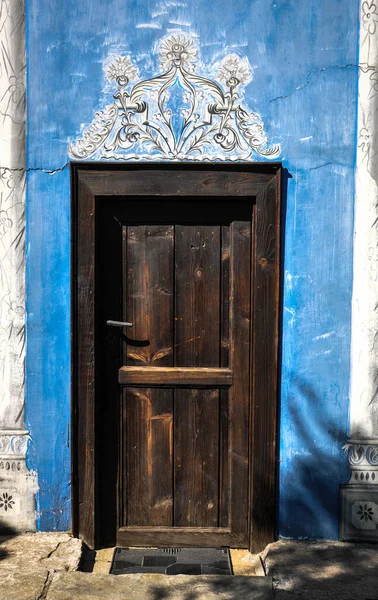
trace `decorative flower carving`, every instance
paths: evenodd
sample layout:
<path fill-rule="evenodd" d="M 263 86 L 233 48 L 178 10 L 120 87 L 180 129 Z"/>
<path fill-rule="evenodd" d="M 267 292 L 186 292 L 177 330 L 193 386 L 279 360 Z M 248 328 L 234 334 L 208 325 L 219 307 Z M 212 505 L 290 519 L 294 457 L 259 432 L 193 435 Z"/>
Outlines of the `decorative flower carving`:
<path fill-rule="evenodd" d="M 12 171 L 8 168 L 0 168 L 0 178 L 3 184 L 6 185 L 11 190 L 14 186 L 14 182 L 13 175 Z"/>
<path fill-rule="evenodd" d="M 167 70 L 173 67 L 177 68 L 182 67 L 192 71 L 193 69 L 192 63 L 196 63 L 198 52 L 198 48 L 193 38 L 183 33 L 178 33 L 176 34 L 172 34 L 166 37 L 161 41 L 159 46 L 160 62 L 163 69 Z"/>
<path fill-rule="evenodd" d="M 24 325 L 24 319 L 25 311 L 23 306 L 21 302 L 11 301 L 10 305 L 8 309 L 7 316 L 8 321 L 12 321 L 11 322 L 13 326 Z"/>
<path fill-rule="evenodd" d="M 12 75 L 9 78 L 9 86 L 8 90 L 10 94 L 11 99 L 13 103 L 18 104 L 22 99 L 25 93 L 25 87 L 22 79 Z"/>
<path fill-rule="evenodd" d="M 377 27 L 378 17 L 377 7 L 374 1 L 369 3 L 370 2 L 365 1 L 362 6 L 363 14 L 362 18 L 363 22 L 363 28 L 371 34 L 375 33 Z"/>
<path fill-rule="evenodd" d="M 106 70 L 107 72 L 107 77 L 109 81 L 116 81 L 118 85 L 122 86 L 126 86 L 129 81 L 136 78 L 138 74 L 138 71 L 135 65 L 134 66 L 129 57 L 130 56 L 121 56 L 112 60 L 108 65 Z"/>
<path fill-rule="evenodd" d="M 356 515 L 360 515 L 360 520 L 364 520 L 365 522 L 372 521 L 373 519 L 374 512 L 371 507 L 367 507 L 367 504 L 363 505 L 365 506 L 360 505 L 359 507 L 359 511 L 357 511 Z"/>
<path fill-rule="evenodd" d="M 229 54 L 221 62 L 218 71 L 220 80 L 225 82 L 228 87 L 233 88 L 240 84 L 247 85 L 252 80 L 253 76 L 252 69 L 247 57 L 241 58 L 236 54 Z"/>
<path fill-rule="evenodd" d="M 368 252 L 368 261 L 370 262 L 370 266 L 371 270 L 375 273 L 378 269 L 378 248 L 373 246 L 370 246 Z"/>
<path fill-rule="evenodd" d="M 0 361 L 1 361 L 5 359 L 11 355 L 16 353 L 15 352 L 14 348 L 9 342 L 9 341 L 5 339 L 0 341 Z"/>
<path fill-rule="evenodd" d="M 374 89 L 374 91 L 378 92 L 378 68 L 371 73 L 371 74 L 369 78 L 372 83 L 372 89 Z"/>
<path fill-rule="evenodd" d="M 362 128 L 359 133 L 358 144 L 358 146 L 361 150 L 364 155 L 368 154 L 368 153 L 370 149 L 370 134 L 369 132 L 366 128 Z"/>
<path fill-rule="evenodd" d="M 2 496 L 0 499 L 0 508 L 4 508 L 5 511 L 13 509 L 12 508 L 15 503 L 10 494 L 9 496 L 7 492 L 3 492 Z"/>
<path fill-rule="evenodd" d="M 2 210 L 1 212 L 0 210 L 0 236 L 4 235 L 8 229 L 12 227 L 13 224 L 11 219 L 8 218 L 8 216 L 7 211 Z"/>

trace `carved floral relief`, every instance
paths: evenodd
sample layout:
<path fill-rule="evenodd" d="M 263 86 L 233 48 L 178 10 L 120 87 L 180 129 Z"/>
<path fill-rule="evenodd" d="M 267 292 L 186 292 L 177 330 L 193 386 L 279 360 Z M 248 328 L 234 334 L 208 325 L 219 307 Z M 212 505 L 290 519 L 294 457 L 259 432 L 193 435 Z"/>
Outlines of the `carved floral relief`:
<path fill-rule="evenodd" d="M 270 146 L 259 115 L 253 112 L 242 102 L 242 90 L 253 78 L 252 69 L 247 58 L 232 54 L 226 56 L 215 67 L 217 77 L 211 78 L 198 72 L 199 47 L 196 38 L 185 33 L 175 33 L 163 38 L 158 46 L 161 73 L 149 79 L 139 79 L 137 68 L 129 56 L 112 57 L 105 68 L 107 79 L 117 87 L 113 95 L 114 101 L 96 114 L 94 120 L 83 132 L 81 137 L 69 146 L 70 157 L 77 159 L 119 159 L 204 160 L 223 160 L 250 159 L 257 156 L 276 158 L 281 150 L 278 145 Z"/>

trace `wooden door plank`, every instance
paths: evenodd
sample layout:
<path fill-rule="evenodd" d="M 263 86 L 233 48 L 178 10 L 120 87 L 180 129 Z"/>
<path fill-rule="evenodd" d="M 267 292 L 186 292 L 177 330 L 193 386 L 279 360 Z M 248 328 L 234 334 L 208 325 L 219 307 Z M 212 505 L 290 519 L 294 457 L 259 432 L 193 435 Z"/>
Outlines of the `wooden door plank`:
<path fill-rule="evenodd" d="M 219 461 L 220 474 L 219 481 L 219 526 L 225 527 L 229 526 L 230 514 L 229 464 L 229 389 L 220 389 L 220 396 Z M 230 242 L 230 225 L 226 225 L 221 227 L 221 367 L 228 368 L 230 364 L 230 255 L 231 251 Z"/>
<path fill-rule="evenodd" d="M 173 225 L 134 225 L 127 227 L 125 257 L 127 276 L 126 280 L 124 317 L 134 324 L 126 348 L 126 365 L 145 365 L 152 370 L 173 365 Z M 123 486 L 123 503 L 126 508 L 126 524 L 139 525 L 172 525 L 172 428 L 173 390 L 151 389 L 148 384 L 144 389 L 126 388 L 124 409 L 125 451 L 126 456 Z"/>
<path fill-rule="evenodd" d="M 218 525 L 219 420 L 219 390 L 182 390 L 175 390 L 175 417 L 174 426 L 175 448 L 174 466 L 175 472 L 174 491 L 174 526 L 190 526 L 213 527 Z"/>
<path fill-rule="evenodd" d="M 95 354 L 94 350 L 95 322 L 94 308 L 95 288 L 95 201 L 90 189 L 79 179 L 78 186 L 78 195 L 80 202 L 77 206 L 77 212 L 75 222 L 76 230 L 74 234 L 77 246 L 77 255 L 75 263 L 75 285 L 74 294 L 75 310 L 76 314 L 81 315 L 80 322 L 76 320 L 75 326 L 74 369 L 74 397 L 76 401 L 75 409 L 76 431 L 76 446 L 78 455 L 80 459 L 75 470 L 75 479 L 77 499 L 75 504 L 77 509 L 75 528 L 78 535 L 91 549 L 95 547 L 95 522 L 97 505 L 95 489 L 96 481 L 95 448 Z M 84 398 L 85 402 L 79 402 L 80 398 Z"/>
<path fill-rule="evenodd" d="M 231 525 L 233 532 L 239 535 L 244 535 L 246 545 L 248 541 L 248 517 L 249 513 L 248 484 L 249 420 L 249 378 L 245 375 L 249 373 L 250 363 L 250 324 L 251 316 L 250 287 L 251 221 L 232 222 L 231 229 L 231 256 L 230 261 L 231 279 L 230 286 L 231 308 L 230 312 L 231 324 L 231 349 L 230 366 L 234 374 L 232 387 L 230 391 L 229 420 L 229 444 L 231 454 L 230 471 L 230 482 L 232 486 L 230 493 L 232 512 L 232 521 Z M 243 494 L 239 492 L 245 490 Z"/>
<path fill-rule="evenodd" d="M 175 352 L 174 365 L 181 367 L 219 367 L 220 341 L 220 226 L 175 225 Z"/>
<path fill-rule="evenodd" d="M 202 367 L 219 367 L 220 357 L 220 226 L 175 225 L 175 366 Z M 174 526 L 218 526 L 219 485 L 219 390 L 197 390 L 175 389 L 174 426 L 175 451 L 174 466 Z"/>
<path fill-rule="evenodd" d="M 251 507 L 250 552 L 260 552 L 275 538 L 276 486 L 277 397 L 278 371 L 279 293 L 279 253 L 280 189 L 280 177 L 278 174 L 257 197 L 254 219 L 255 236 L 252 268 L 254 280 L 253 293 L 253 329 L 251 341 L 253 356 L 251 377 L 252 391 L 251 424 L 251 476 L 250 485 Z"/>
<path fill-rule="evenodd" d="M 128 330 L 127 359 L 126 365 L 145 366 L 173 366 L 173 249 L 174 245 L 173 234 L 173 225 L 133 225 L 127 227 L 127 257 L 126 304 L 124 318 L 134 325 Z M 133 345 L 131 340 L 137 340 L 137 344 Z M 145 345 L 137 345 L 144 342 Z"/>
<path fill-rule="evenodd" d="M 163 525 L 172 526 L 172 390 L 140 389 L 128 387 L 124 409 L 124 415 L 127 444 L 126 457 L 127 472 L 124 491 L 127 496 L 127 519 L 124 525 Z"/>
<path fill-rule="evenodd" d="M 214 387 L 228 387 L 232 385 L 232 370 L 225 368 L 214 368 L 168 367 L 145 367 L 123 366 L 119 371 L 119 383 L 123 385 L 133 385 L 168 387 L 183 385 L 197 387 L 201 386 Z"/>
<path fill-rule="evenodd" d="M 97 215 L 96 254 L 96 283 L 97 289 L 107 290 L 105 294 L 97 294 L 95 302 L 96 332 L 96 478 L 98 511 L 97 518 L 99 529 L 97 543 L 101 546 L 115 545 L 118 504 L 117 484 L 118 478 L 120 403 L 122 391 L 118 383 L 117 376 L 122 358 L 120 354 L 121 344 L 120 330 L 106 325 L 109 317 L 120 320 L 122 316 L 122 266 L 121 262 L 122 240 L 120 223 L 114 217 L 112 207 L 106 204 L 96 206 Z"/>

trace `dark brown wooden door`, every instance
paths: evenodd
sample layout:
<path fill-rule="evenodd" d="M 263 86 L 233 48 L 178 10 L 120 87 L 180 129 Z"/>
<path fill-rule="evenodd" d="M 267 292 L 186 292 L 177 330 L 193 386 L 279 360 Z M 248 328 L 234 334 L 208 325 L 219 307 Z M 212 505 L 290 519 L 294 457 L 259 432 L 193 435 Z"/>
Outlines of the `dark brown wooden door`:
<path fill-rule="evenodd" d="M 168 542 L 211 545 L 248 545 L 248 455 L 250 332 L 251 308 L 250 268 L 252 207 L 250 203 L 224 203 L 183 199 L 179 202 L 131 202 L 125 207 L 115 206 L 108 211 L 120 223 L 119 234 L 122 238 L 123 304 L 122 319 L 133 324 L 124 343 L 124 358 L 118 381 L 124 386 L 121 413 L 121 443 L 122 465 L 119 484 L 120 504 L 117 543 L 131 545 L 139 543 L 160 545 Z M 137 342 L 148 341 L 145 346 L 135 346 L 131 338 Z"/>
<path fill-rule="evenodd" d="M 142 194 L 147 182 L 123 175 L 122 182 L 109 178 L 104 182 L 97 171 L 91 201 L 81 202 L 89 207 L 93 238 L 73 257 L 78 283 L 85 271 L 96 293 L 92 310 L 92 288 L 85 291 L 93 325 L 80 323 L 80 307 L 84 308 L 83 290 L 77 290 L 75 309 L 77 316 L 78 385 L 84 400 L 78 401 L 79 423 L 93 435 L 93 471 L 90 452 L 85 462 L 83 475 L 78 468 L 78 516 L 82 537 L 92 546 L 115 542 L 124 546 L 187 545 L 249 547 L 252 528 L 257 536 L 273 538 L 275 413 L 277 330 L 277 223 L 259 222 L 256 186 L 263 190 L 272 178 L 253 182 L 249 192 L 236 180 L 226 189 L 223 172 L 207 182 L 203 176 L 199 194 L 197 176 L 184 187 L 176 194 L 160 193 L 159 178 Z M 261 367 L 273 358 L 270 374 L 256 371 L 256 325 L 264 311 L 265 333 L 260 326 Z M 277 219 L 277 184 L 270 196 L 270 216 Z M 106 326 L 107 319 L 132 322 L 131 329 Z M 79 212 L 77 238 L 84 237 L 87 224 Z M 91 384 L 85 356 L 87 345 L 95 350 L 90 362 Z M 255 258 L 263 236 L 259 226 L 266 230 L 259 264 Z M 257 458 L 270 467 L 270 473 L 258 471 Z M 92 336 L 82 340 L 83 328 L 92 329 Z M 257 411 L 254 392 L 261 389 Z M 85 473 L 95 475 L 93 484 L 85 479 Z M 92 263 L 94 271 L 81 266 L 87 262 Z M 79 189 L 78 196 L 85 199 L 87 193 Z M 87 421 L 93 413 L 93 429 Z M 87 503 L 93 493 L 93 509 Z M 77 440 L 79 457 L 82 440 Z M 265 298 L 258 294 L 263 285 Z M 82 510 L 83 500 L 89 508 Z"/>

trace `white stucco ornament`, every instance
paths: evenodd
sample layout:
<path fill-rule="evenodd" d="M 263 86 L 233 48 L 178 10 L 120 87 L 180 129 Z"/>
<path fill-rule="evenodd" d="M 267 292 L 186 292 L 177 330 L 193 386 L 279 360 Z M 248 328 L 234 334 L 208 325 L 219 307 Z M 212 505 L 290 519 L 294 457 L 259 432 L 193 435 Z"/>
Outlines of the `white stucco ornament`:
<path fill-rule="evenodd" d="M 186 33 L 177 32 L 165 37 L 157 44 L 161 73 L 149 79 L 136 80 L 138 71 L 129 56 L 112 56 L 105 68 L 108 81 L 116 83 L 118 90 L 113 93 L 114 101 L 96 114 L 92 123 L 84 129 L 80 138 L 69 146 L 69 155 L 75 159 L 97 159 L 200 160 L 247 160 L 256 155 L 275 159 L 281 150 L 278 145 L 270 146 L 259 115 L 251 111 L 242 101 L 242 88 L 252 81 L 252 69 L 247 58 L 232 54 L 226 55 L 218 65 L 217 80 L 197 72 L 199 55 L 198 40 Z"/>

